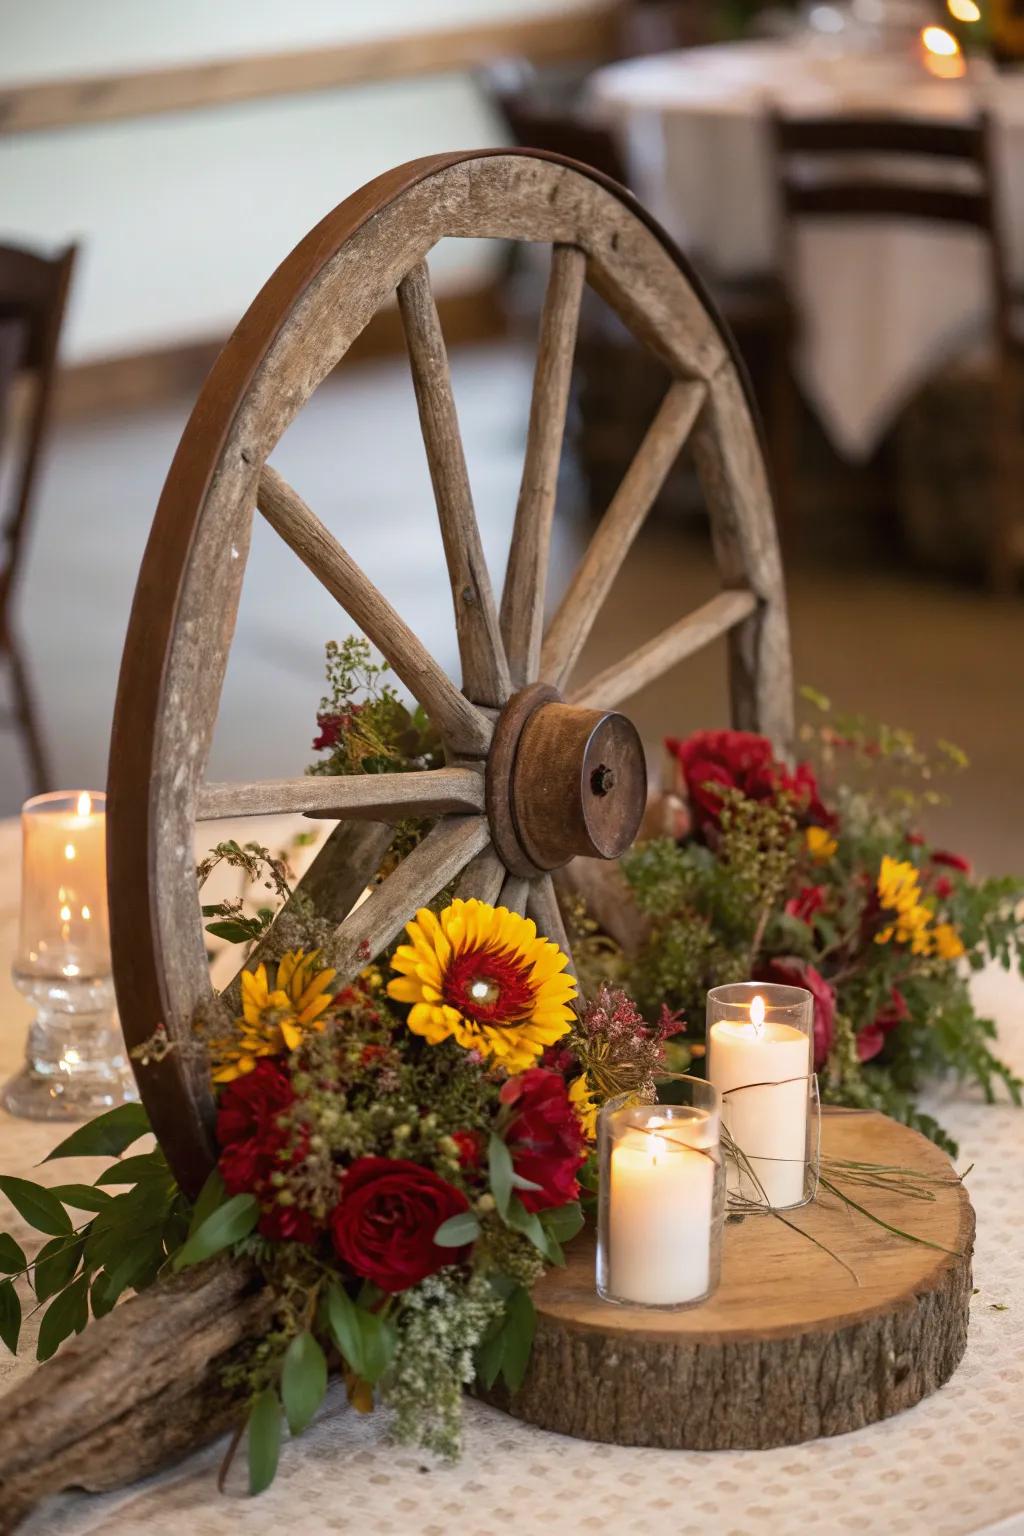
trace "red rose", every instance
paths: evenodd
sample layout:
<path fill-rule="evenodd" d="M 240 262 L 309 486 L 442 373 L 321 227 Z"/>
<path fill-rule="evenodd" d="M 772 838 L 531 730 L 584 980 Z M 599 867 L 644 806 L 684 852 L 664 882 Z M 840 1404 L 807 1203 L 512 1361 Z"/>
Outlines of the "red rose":
<path fill-rule="evenodd" d="M 271 1178 L 273 1173 L 302 1160 L 305 1153 L 306 1132 L 280 1124 L 282 1117 L 296 1101 L 294 1091 L 286 1072 L 272 1059 L 260 1060 L 252 1072 L 224 1087 L 219 1098 L 216 1131 L 221 1150 L 218 1164 L 228 1194 L 252 1193 L 260 1199 L 263 1211 L 259 1224 L 260 1233 L 272 1240 L 290 1240 L 312 1243 L 318 1234 L 317 1222 L 301 1206 L 280 1206 Z"/>
<path fill-rule="evenodd" d="M 827 899 L 826 887 L 820 885 L 802 886 L 797 895 L 785 903 L 785 913 L 811 924 L 815 915 L 825 907 Z"/>
<path fill-rule="evenodd" d="M 814 1002 L 814 1069 L 819 1070 L 825 1063 L 834 1041 L 836 1000 L 833 988 L 813 965 L 796 957 L 779 957 L 771 960 L 760 969 L 756 979 L 805 988 L 811 992 Z"/>
<path fill-rule="evenodd" d="M 969 861 L 960 855 L 947 851 L 932 851 L 930 857 L 931 863 L 953 869 L 968 875 L 971 873 L 971 865 Z"/>
<path fill-rule="evenodd" d="M 319 733 L 312 742 L 312 749 L 318 751 L 333 748 L 339 740 L 342 724 L 342 716 L 335 714 L 317 713 L 317 722 Z"/>
<path fill-rule="evenodd" d="M 365 1156 L 354 1162 L 342 1179 L 340 1199 L 329 1221 L 335 1250 L 355 1274 L 389 1292 L 401 1292 L 447 1265 L 459 1263 L 468 1255 L 468 1246 L 457 1249 L 435 1245 L 434 1234 L 445 1221 L 469 1208 L 466 1196 L 426 1167 L 407 1160 Z"/>
<path fill-rule="evenodd" d="M 792 773 L 777 759 L 767 738 L 748 732 L 720 730 L 696 732 L 685 740 L 667 739 L 666 746 L 675 756 L 681 765 L 697 831 L 702 834 L 718 826 L 722 804 L 721 795 L 716 786 L 735 789 L 747 798 L 757 801 L 790 800 L 802 819 L 828 826 L 833 825 L 835 819 L 822 803 L 814 773 L 808 764 L 800 763 Z"/>
<path fill-rule="evenodd" d="M 586 1144 L 578 1118 L 568 1097 L 564 1081 L 558 1073 L 539 1067 L 530 1069 L 508 1080 L 500 1090 L 500 1100 L 515 1110 L 506 1130 L 506 1137 L 515 1173 L 540 1187 L 535 1190 L 521 1190 L 517 1192 L 526 1211 L 533 1212 L 563 1205 L 575 1199 L 579 1193 L 576 1174 L 586 1157 Z"/>

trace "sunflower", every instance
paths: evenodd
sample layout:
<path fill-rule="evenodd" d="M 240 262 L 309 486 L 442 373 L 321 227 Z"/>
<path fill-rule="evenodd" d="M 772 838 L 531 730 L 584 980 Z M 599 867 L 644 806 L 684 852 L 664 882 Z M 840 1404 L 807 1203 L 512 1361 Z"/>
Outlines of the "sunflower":
<path fill-rule="evenodd" d="M 451 1036 L 465 1049 L 475 1049 L 515 1074 L 532 1066 L 545 1048 L 567 1032 L 572 1019 L 571 1001 L 576 996 L 576 982 L 565 972 L 569 961 L 556 944 L 538 936 L 535 923 L 505 908 L 494 908 L 476 900 L 456 900 L 438 915 L 421 908 L 406 930 L 411 942 L 397 948 L 391 966 L 400 974 L 388 984 L 388 995 L 396 1001 L 412 1005 L 408 1018 L 409 1028 L 434 1045 Z"/>
<path fill-rule="evenodd" d="M 877 882 L 879 904 L 893 916 L 875 936 L 875 943 L 884 944 L 895 938 L 897 943 L 907 944 L 915 955 L 928 955 L 932 947 L 932 936 L 929 930 L 932 914 L 923 903 L 919 872 L 909 861 L 898 861 L 886 854 L 882 859 Z"/>
<path fill-rule="evenodd" d="M 214 1060 L 213 1082 L 226 1083 L 253 1071 L 258 1058 L 281 1055 L 296 1049 L 309 1029 L 323 1029 L 321 1017 L 330 1005 L 331 997 L 328 990 L 336 974 L 335 969 L 318 966 L 321 951 L 287 951 L 277 964 L 275 981 L 271 988 L 266 963 L 241 974 L 242 1016 L 235 1021 L 236 1034 L 231 1040 L 215 1042 L 211 1050 Z"/>
<path fill-rule="evenodd" d="M 586 1140 L 592 1143 L 596 1138 L 596 1128 L 599 1105 L 589 1084 L 586 1074 L 584 1072 L 571 1083 L 569 1090 L 569 1099 L 575 1111 Z"/>

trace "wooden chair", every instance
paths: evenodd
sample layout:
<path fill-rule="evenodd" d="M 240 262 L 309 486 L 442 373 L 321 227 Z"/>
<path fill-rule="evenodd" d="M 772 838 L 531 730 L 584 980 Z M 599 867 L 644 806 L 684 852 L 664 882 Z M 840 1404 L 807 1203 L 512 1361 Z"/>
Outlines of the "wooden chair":
<path fill-rule="evenodd" d="M 616 41 L 618 54 L 623 58 L 648 55 L 712 43 L 720 38 L 721 32 L 715 17 L 716 8 L 708 4 L 708 0 L 635 0 L 630 4 L 620 7 L 616 16 Z"/>
<path fill-rule="evenodd" d="M 887 116 L 798 118 L 776 114 L 773 123 L 780 205 L 784 221 L 780 270 L 791 271 L 786 235 L 796 221 L 831 219 L 897 219 L 977 229 L 988 245 L 996 359 L 992 372 L 991 436 L 992 490 L 987 539 L 987 568 L 992 588 L 1005 592 L 1013 587 L 1019 558 L 1012 509 L 1020 494 L 1020 436 L 1022 428 L 1019 354 L 1021 349 L 1013 327 L 1014 307 L 1005 265 L 989 123 L 983 116 L 964 124 Z M 928 168 L 924 176 L 911 162 Z"/>
<path fill-rule="evenodd" d="M 0 656 L 9 663 L 13 692 L 11 722 L 22 737 L 35 793 L 49 787 L 50 777 L 46 754 L 21 649 L 13 629 L 12 608 L 51 407 L 59 338 L 77 248 L 73 244 L 49 259 L 18 247 L 0 245 L 0 453 L 14 464 L 11 508 L 0 524 Z M 30 387 L 29 406 L 16 427 L 12 407 L 14 390 L 26 377 Z"/>

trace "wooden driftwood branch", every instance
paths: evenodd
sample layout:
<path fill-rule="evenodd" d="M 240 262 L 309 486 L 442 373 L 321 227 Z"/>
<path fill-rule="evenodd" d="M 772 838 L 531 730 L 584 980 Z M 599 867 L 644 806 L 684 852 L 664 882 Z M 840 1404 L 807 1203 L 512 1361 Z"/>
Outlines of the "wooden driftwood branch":
<path fill-rule="evenodd" d="M 223 1389 L 220 1372 L 231 1353 L 244 1339 L 260 1336 L 270 1320 L 271 1300 L 254 1268 L 222 1258 L 162 1281 L 95 1322 L 2 1399 L 0 1414 L 0 1531 L 11 1531 L 42 1497 L 73 1487 L 97 1491 L 124 1485 L 152 1473 L 216 1438 L 236 1420 L 241 1407 Z"/>

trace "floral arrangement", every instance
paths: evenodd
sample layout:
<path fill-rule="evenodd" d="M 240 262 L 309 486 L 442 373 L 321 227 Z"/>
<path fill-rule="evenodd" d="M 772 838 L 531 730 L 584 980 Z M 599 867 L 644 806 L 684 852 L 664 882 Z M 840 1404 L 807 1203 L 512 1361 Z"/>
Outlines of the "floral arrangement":
<path fill-rule="evenodd" d="M 684 740 L 667 740 L 673 783 L 655 811 L 663 835 L 638 844 L 621 864 L 642 923 L 640 942 L 623 949 L 585 936 L 579 952 L 591 977 L 612 975 L 648 1010 L 668 1004 L 690 1021 L 700 1021 L 708 988 L 746 977 L 805 986 L 815 1000 L 815 1065 L 825 1101 L 879 1109 L 922 1130 L 953 1154 L 956 1144 L 915 1102 L 926 1079 L 949 1074 L 979 1084 L 990 1101 L 999 1085 L 1019 1104 L 1022 1085 L 991 1050 L 996 1025 L 975 1013 L 967 977 L 993 959 L 1024 969 L 1024 881 L 974 878 L 966 858 L 932 845 L 920 830 L 925 813 L 941 800 L 941 777 L 965 766 L 962 754 L 945 742 L 929 757 L 909 734 L 834 714 L 827 700 L 807 691 L 816 718 L 802 732 L 808 758 L 792 768 L 777 759 L 768 740 L 745 731 L 702 731 Z M 700 1046 L 676 1047 L 676 1065 L 698 1056 Z"/>

